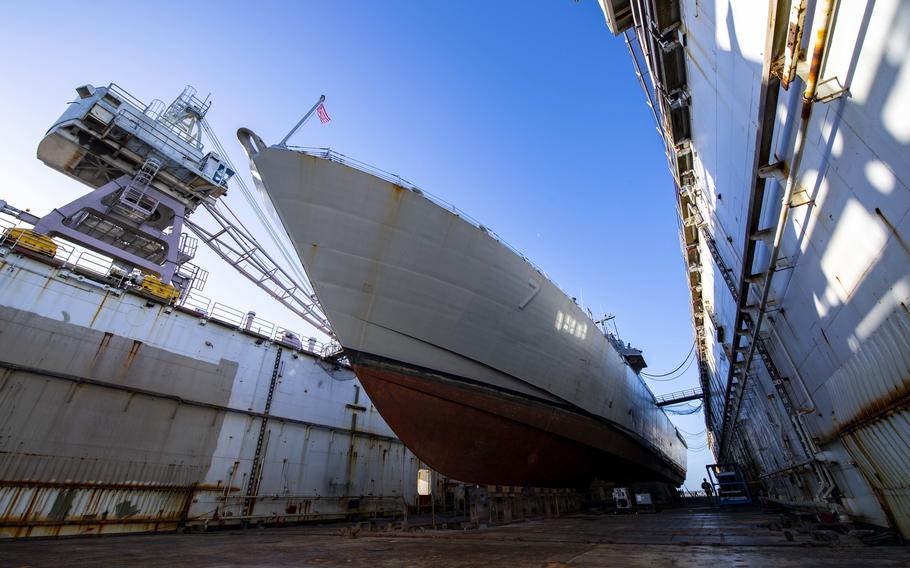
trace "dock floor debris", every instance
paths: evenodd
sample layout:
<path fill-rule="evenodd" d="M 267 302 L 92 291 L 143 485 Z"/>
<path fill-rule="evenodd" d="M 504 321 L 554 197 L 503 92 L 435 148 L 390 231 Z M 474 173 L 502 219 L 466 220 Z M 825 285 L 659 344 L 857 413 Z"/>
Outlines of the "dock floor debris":
<path fill-rule="evenodd" d="M 495 566 L 537 566 L 549 568 L 599 566 L 657 567 L 662 566 L 793 566 L 822 565 L 830 567 L 865 565 L 882 567 L 907 566 L 907 546 L 864 544 L 861 539 L 868 536 L 865 531 L 845 531 L 797 521 L 782 514 L 751 509 L 724 510 L 702 506 L 669 510 L 652 514 L 624 515 L 588 513 L 473 530 L 435 530 L 413 525 L 402 531 L 400 523 L 377 521 L 371 523 L 319 525 L 207 532 L 11 541 L 0 543 L 0 566 L 21 567 L 66 566 L 160 566 L 169 568 L 294 566 L 431 566 L 438 567 Z"/>

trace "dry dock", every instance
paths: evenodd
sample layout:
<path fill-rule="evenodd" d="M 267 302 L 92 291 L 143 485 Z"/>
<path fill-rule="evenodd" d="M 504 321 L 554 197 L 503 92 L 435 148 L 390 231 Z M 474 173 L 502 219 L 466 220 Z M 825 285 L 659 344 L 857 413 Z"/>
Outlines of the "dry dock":
<path fill-rule="evenodd" d="M 170 105 L 142 102 L 119 86 L 83 86 L 37 146 L 40 161 L 92 190 L 39 216 L 0 200 L 0 566 L 706 566 L 910 566 L 910 357 L 910 114 L 900 102 L 910 100 L 910 0 L 726 0 L 599 0 L 609 29 L 623 40 L 662 142 L 670 171 L 693 333 L 689 356 L 671 373 L 647 375 L 641 352 L 618 340 L 594 314 L 486 228 L 394 175 L 323 148 L 309 150 L 284 144 L 325 99 L 321 98 L 279 145 L 268 147 L 246 129 L 240 129 L 259 194 L 245 185 L 205 117 L 212 102 L 187 86 Z M 209 272 L 193 262 L 200 243 L 277 302 L 301 332 L 280 327 L 251 311 L 202 296 Z M 700 494 L 712 496 L 656 511 L 685 479 L 686 454 L 711 451 Z M 697 400 L 705 418 L 704 443 L 692 447 L 664 414 L 666 406 Z M 697 363 L 699 386 L 654 396 L 644 380 L 676 381 Z M 637 263 L 657 260 L 644 248 L 635 263 L 585 262 L 617 278 L 638 279 Z M 255 227 L 247 229 L 225 200 L 229 181 L 242 192 Z M 608 213 L 622 214 L 638 183 L 624 183 Z M 640 515 L 581 508 L 586 503 L 639 511 Z M 598 237 L 582 223 L 570 224 L 578 239 Z M 645 245 L 632 231 L 616 247 Z M 650 215 L 636 215 L 636 230 L 649 231 Z M 522 199 L 526 190 L 516 185 L 500 195 Z M 554 167 L 575 171 L 574 162 L 552 160 Z M 230 288 L 229 298 L 246 302 L 245 293 Z M 625 134 L 611 123 L 603 138 Z"/>
<path fill-rule="evenodd" d="M 724 510 L 697 504 L 678 509 L 640 515 L 582 514 L 523 522 L 481 530 L 429 530 L 418 526 L 404 531 L 398 526 L 320 525 L 198 533 L 11 541 L 0 543 L 0 566 L 32 567 L 59 566 L 64 558 L 67 566 L 117 566 L 130 565 L 179 567 L 266 566 L 539 566 L 543 567 L 584 566 L 788 566 L 824 565 L 829 567 L 867 565 L 882 567 L 907 566 L 907 547 L 885 545 L 871 546 L 863 543 L 864 531 L 840 532 L 834 527 L 800 522 L 793 517 L 754 509 Z"/>

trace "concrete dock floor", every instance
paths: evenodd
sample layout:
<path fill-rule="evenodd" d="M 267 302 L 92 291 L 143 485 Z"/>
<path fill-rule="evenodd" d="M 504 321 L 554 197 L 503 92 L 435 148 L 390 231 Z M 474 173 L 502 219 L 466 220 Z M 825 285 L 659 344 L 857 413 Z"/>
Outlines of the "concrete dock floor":
<path fill-rule="evenodd" d="M 781 514 L 750 510 L 720 510 L 708 507 L 675 509 L 653 514 L 628 515 L 580 514 L 476 530 L 371 531 L 346 525 L 303 526 L 180 534 L 175 533 L 10 541 L 0 542 L 0 567 L 86 566 L 237 567 L 314 566 L 423 566 L 446 567 L 491 566 L 583 567 L 588 566 L 658 567 L 721 566 L 820 566 L 833 567 L 867 565 L 882 567 L 910 566 L 910 548 L 903 546 L 867 546 L 855 536 L 808 526 L 788 527 L 789 523 Z"/>

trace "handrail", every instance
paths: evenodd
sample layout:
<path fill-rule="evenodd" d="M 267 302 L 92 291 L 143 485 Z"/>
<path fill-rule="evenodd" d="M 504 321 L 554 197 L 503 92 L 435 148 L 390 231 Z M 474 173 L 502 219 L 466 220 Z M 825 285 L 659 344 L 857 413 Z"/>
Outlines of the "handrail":
<path fill-rule="evenodd" d="M 250 317 L 251 312 L 242 310 L 219 302 L 215 302 L 193 290 L 189 290 L 177 305 L 184 310 L 196 313 L 199 317 L 216 321 L 221 324 L 234 327 L 239 330 L 266 337 L 285 346 L 291 346 L 299 351 L 319 356 L 328 351 L 324 343 L 284 327 L 278 326 L 254 315 Z M 60 268 L 69 270 L 78 269 L 80 273 L 108 285 L 129 289 L 129 285 L 126 278 L 121 278 L 118 282 L 111 279 L 111 259 L 63 240 L 55 236 L 52 240 L 57 246 L 57 252 L 53 259 Z M 21 237 L 12 240 L 7 236 L 10 230 L 18 227 L 31 228 L 30 224 L 0 216 L 0 244 L 15 250 Z"/>
<path fill-rule="evenodd" d="M 152 119 L 140 109 L 134 110 L 126 105 L 118 109 L 118 115 L 131 125 L 136 134 L 142 131 L 154 138 L 163 146 L 182 158 L 181 165 L 202 173 L 203 169 L 200 163 L 203 157 L 202 151 L 194 146 L 171 127 L 164 123 Z"/>
<path fill-rule="evenodd" d="M 667 404 L 671 401 L 675 401 L 681 399 L 686 399 L 693 400 L 702 396 L 702 389 L 699 387 L 695 387 L 687 389 L 679 391 L 662 394 L 655 397 L 656 402 L 659 404 Z M 694 397 L 690 399 L 689 397 Z"/>
<path fill-rule="evenodd" d="M 108 85 L 108 91 L 116 95 L 125 100 L 132 105 L 140 109 L 144 109 L 148 106 L 136 97 L 127 91 L 121 86 L 113 82 Z"/>
<path fill-rule="evenodd" d="M 156 124 L 188 145 L 194 150 L 200 153 L 201 160 L 201 147 L 199 144 L 187 139 L 185 133 L 173 125 L 165 121 L 160 121 L 150 116 L 145 112 L 149 109 L 149 105 L 143 102 L 116 83 L 110 83 L 107 88 L 109 93 L 112 93 L 124 100 L 139 111 L 139 115 Z M 204 107 L 206 111 L 211 104 L 193 95 L 190 100 L 199 106 Z M 178 152 L 183 152 L 183 149 L 177 147 Z"/>

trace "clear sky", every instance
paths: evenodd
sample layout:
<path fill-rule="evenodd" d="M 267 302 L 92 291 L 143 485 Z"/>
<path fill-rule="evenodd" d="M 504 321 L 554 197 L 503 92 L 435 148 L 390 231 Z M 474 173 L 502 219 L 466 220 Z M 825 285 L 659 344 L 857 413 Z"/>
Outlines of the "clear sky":
<path fill-rule="evenodd" d="M 0 157 L 0 198 L 40 215 L 86 192 L 86 188 L 46 167 L 34 157 L 39 140 L 83 84 L 118 83 L 142 100 L 172 100 L 187 83 L 215 100 L 208 118 L 247 181 L 246 161 L 233 133 L 241 126 L 251 127 L 269 143 L 277 143 L 321 93 L 326 95 L 330 124 L 309 123 L 290 143 L 328 147 L 398 174 L 464 210 L 521 251 L 595 313 L 613 312 L 622 338 L 643 349 L 653 374 L 671 370 L 683 360 L 693 341 L 685 268 L 678 238 L 673 185 L 655 128 L 622 40 L 611 35 L 595 0 L 413 2 L 328 2 L 2 2 L 0 69 L 6 86 L 0 117 L 7 143 Z M 306 326 L 207 252 L 196 257 L 212 273 L 204 295 L 305 333 Z M 704 424 L 701 415 L 672 417 L 696 448 L 704 445 Z M 690 452 L 688 488 L 698 488 L 711 457 L 707 450 Z M 678 381 L 649 383 L 656 395 L 698 385 L 695 364 Z M 236 190 L 227 199 L 237 211 L 247 207 Z"/>

